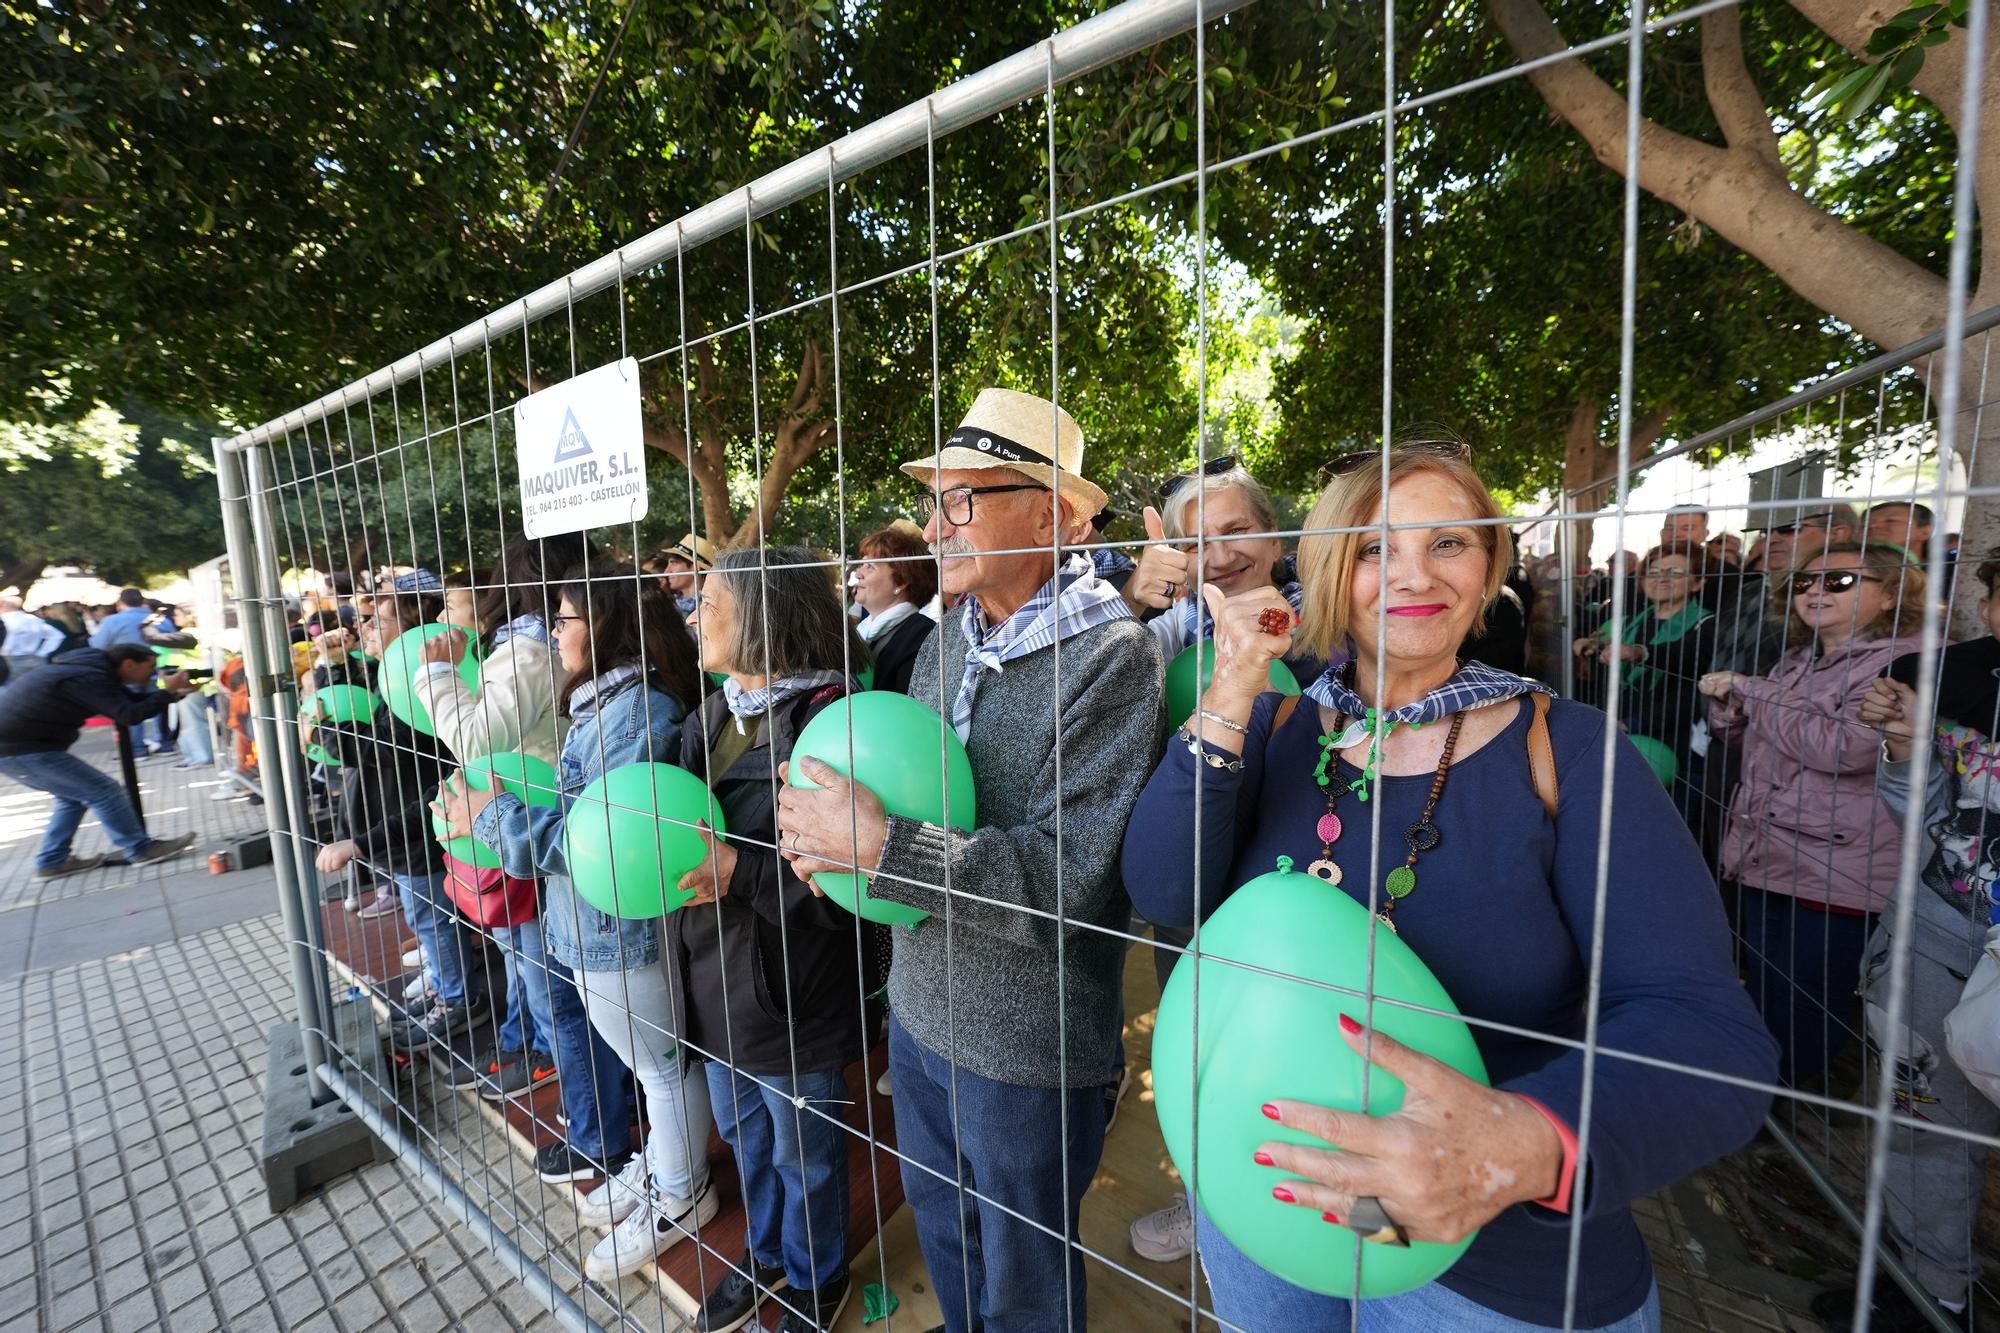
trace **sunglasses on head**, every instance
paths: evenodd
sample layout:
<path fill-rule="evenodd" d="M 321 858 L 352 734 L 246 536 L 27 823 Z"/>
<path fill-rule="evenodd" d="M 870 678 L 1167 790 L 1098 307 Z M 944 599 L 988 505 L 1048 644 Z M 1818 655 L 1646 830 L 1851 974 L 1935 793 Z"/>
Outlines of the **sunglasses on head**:
<path fill-rule="evenodd" d="M 1391 455 L 1411 455 L 1441 458 L 1461 458 L 1470 456 L 1471 446 L 1462 440 L 1442 439 L 1413 441 L 1391 444 L 1387 452 Z M 1381 450 L 1359 450 L 1335 457 L 1318 470 L 1322 481 L 1353 474 L 1371 464 L 1379 465 L 1383 456 Z"/>
<path fill-rule="evenodd" d="M 1162 505 L 1180 490 L 1197 478 L 1211 478 L 1223 474 L 1239 466 L 1240 455 L 1229 454 L 1209 460 L 1196 471 L 1180 474 L 1167 481 L 1159 491 L 1159 499 Z"/>
<path fill-rule="evenodd" d="M 1793 594 L 1798 595 L 1811 591 L 1814 587 L 1823 585 L 1827 592 L 1846 592 L 1862 581 L 1877 582 L 1882 580 L 1863 575 L 1854 570 L 1825 570 L 1795 573 L 1791 576 L 1790 587 Z"/>

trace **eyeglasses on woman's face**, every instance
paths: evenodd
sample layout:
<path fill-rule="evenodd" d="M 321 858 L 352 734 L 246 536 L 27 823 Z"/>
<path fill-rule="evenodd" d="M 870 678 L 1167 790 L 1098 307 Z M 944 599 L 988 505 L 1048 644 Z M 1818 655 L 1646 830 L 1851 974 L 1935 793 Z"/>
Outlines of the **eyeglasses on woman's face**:
<path fill-rule="evenodd" d="M 1673 565 L 1658 562 L 1648 566 L 1642 577 L 1649 579 L 1667 580 L 1672 579 L 1683 579 L 1691 576 L 1691 570 L 1685 565 Z"/>
<path fill-rule="evenodd" d="M 1790 589 L 1794 596 L 1803 595 L 1822 585 L 1827 592 L 1838 593 L 1850 591 L 1860 582 L 1883 582 L 1880 578 L 1864 575 L 1853 569 L 1833 569 L 1829 570 L 1798 572 L 1791 576 Z"/>
<path fill-rule="evenodd" d="M 557 614 L 550 622 L 551 630 L 556 634 L 562 634 L 569 624 L 581 624 L 585 622 L 586 616 L 572 614 Z"/>
<path fill-rule="evenodd" d="M 1047 491 L 1048 487 L 1033 483 L 1022 483 L 988 486 L 958 486 L 944 490 L 941 494 L 927 493 L 919 498 L 919 511 L 926 524 L 941 510 L 946 522 L 955 527 L 969 525 L 974 515 L 974 496 L 1029 491 Z"/>

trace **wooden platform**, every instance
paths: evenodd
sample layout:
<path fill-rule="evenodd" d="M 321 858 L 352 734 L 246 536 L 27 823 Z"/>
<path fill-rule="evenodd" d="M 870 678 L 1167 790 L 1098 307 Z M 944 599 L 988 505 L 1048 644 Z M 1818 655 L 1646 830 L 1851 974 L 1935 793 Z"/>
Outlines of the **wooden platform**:
<path fill-rule="evenodd" d="M 1093 1258 L 1087 1259 L 1091 1329 L 1165 1329 L 1188 1324 L 1189 1264 L 1150 1264 L 1130 1251 L 1126 1233 L 1133 1219 L 1169 1203 L 1180 1182 L 1168 1159 L 1152 1111 L 1150 1048 L 1157 987 L 1149 949 L 1135 946 L 1128 959 L 1126 1049 L 1133 1082 L 1082 1211 L 1082 1242 Z M 883 1283 L 900 1301 L 892 1323 L 895 1330 L 925 1330 L 943 1322 L 904 1201 L 894 1144 L 893 1100 L 873 1092 L 872 1081 L 886 1066 L 886 1050 L 871 1050 L 865 1082 L 861 1062 L 846 1071 L 851 1101 L 846 1118 L 858 1136 L 849 1156 L 851 1269 L 858 1290 L 836 1326 L 843 1333 L 862 1330 L 860 1286 Z M 646 1273 L 673 1307 L 692 1319 L 702 1294 L 722 1273 L 718 1260 L 742 1264 L 745 1223 L 734 1162 L 718 1134 L 709 1143 L 710 1165 L 723 1208 L 694 1243 L 679 1244 Z M 405 979 L 399 956 L 412 945 L 399 912 L 365 921 L 334 900 L 322 906 L 323 935 L 334 966 L 346 981 L 377 997 L 400 995 Z M 498 1107 L 467 1091 L 456 1095 L 509 1137 L 524 1158 L 561 1135 L 559 1087 L 552 1084 Z M 455 1056 L 468 1059 L 494 1045 L 491 1025 L 453 1042 Z M 773 1303 L 763 1312 L 762 1327 L 774 1328 L 782 1309 Z M 490 976 L 496 992 L 504 986 L 497 955 L 492 956 Z M 871 1109 L 877 1148 L 863 1152 Z M 596 1182 L 571 1187 L 581 1193 Z M 455 1095 L 438 1087 L 440 1099 Z"/>

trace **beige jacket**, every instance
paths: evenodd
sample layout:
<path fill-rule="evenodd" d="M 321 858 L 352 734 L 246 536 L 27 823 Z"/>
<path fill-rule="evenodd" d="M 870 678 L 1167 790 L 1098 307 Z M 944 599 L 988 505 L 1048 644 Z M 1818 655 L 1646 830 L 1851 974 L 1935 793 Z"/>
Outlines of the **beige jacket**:
<path fill-rule="evenodd" d="M 556 699 L 569 678 L 555 649 L 526 636 L 508 638 L 481 663 L 479 692 L 474 695 L 456 670 L 439 663 L 417 672 L 413 689 L 435 723 L 436 736 L 461 764 L 489 754 L 518 750 L 556 765 L 566 723 L 556 716 Z"/>

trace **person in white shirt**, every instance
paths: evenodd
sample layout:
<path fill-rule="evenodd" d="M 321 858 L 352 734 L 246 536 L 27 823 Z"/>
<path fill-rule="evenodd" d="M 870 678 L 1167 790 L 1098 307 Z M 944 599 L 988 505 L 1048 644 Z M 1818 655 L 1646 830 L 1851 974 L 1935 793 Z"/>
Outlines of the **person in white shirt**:
<path fill-rule="evenodd" d="M 45 665 L 64 640 L 64 633 L 40 617 L 26 611 L 20 597 L 0 596 L 0 622 L 6 629 L 4 653 L 8 671 L 4 679 L 16 679 L 30 671 Z"/>

